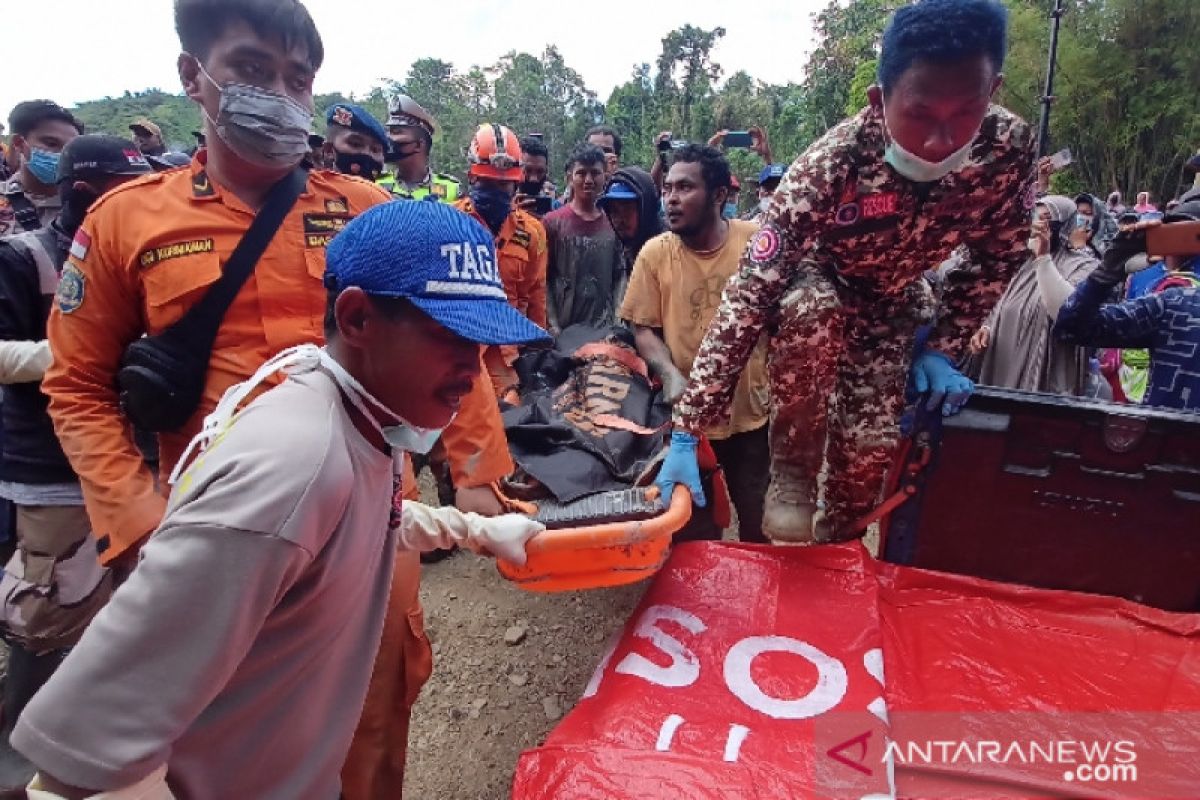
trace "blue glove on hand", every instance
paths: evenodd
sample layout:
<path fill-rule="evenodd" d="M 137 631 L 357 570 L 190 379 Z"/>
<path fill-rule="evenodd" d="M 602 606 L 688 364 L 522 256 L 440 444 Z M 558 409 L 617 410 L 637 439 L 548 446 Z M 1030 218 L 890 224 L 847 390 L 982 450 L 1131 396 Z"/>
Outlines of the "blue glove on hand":
<path fill-rule="evenodd" d="M 911 368 L 915 389 L 920 394 L 929 392 L 929 399 L 925 409 L 933 411 L 941 404 L 943 416 L 952 416 L 960 411 L 975 389 L 973 382 L 956 369 L 949 358 L 945 355 L 936 351 L 926 350 L 917 357 Z"/>
<path fill-rule="evenodd" d="M 664 504 L 670 504 L 673 490 L 676 484 L 681 484 L 688 488 L 696 505 L 703 508 L 706 504 L 706 498 L 701 484 L 696 452 L 698 440 L 694 435 L 681 431 L 674 431 L 671 436 L 670 447 L 655 482 L 662 494 Z"/>

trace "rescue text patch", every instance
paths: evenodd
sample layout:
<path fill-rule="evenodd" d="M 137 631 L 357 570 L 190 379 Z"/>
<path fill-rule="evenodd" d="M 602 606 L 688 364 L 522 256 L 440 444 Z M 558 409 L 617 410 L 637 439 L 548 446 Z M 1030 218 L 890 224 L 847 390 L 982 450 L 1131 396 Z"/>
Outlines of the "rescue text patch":
<path fill-rule="evenodd" d="M 144 251 L 139 258 L 141 267 L 146 268 L 167 260 L 195 254 L 214 252 L 214 242 L 213 238 L 208 238 L 164 245 Z"/>

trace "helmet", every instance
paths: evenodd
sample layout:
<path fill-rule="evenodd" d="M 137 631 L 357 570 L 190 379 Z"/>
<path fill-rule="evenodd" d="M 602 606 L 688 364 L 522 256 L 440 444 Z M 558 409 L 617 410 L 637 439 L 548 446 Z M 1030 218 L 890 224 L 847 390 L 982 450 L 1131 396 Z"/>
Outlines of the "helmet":
<path fill-rule="evenodd" d="M 480 126 L 472 140 L 468 153 L 469 176 L 492 178 L 502 180 L 521 181 L 523 177 L 523 165 L 519 141 L 515 133 L 506 127 L 493 123 L 486 123 Z"/>
<path fill-rule="evenodd" d="M 398 94 L 391 97 L 388 104 L 388 118 L 386 122 L 387 127 L 398 126 L 408 126 L 422 128 L 429 136 L 433 135 L 436 129 L 436 124 L 432 116 L 421 106 L 411 98 L 403 94 Z"/>

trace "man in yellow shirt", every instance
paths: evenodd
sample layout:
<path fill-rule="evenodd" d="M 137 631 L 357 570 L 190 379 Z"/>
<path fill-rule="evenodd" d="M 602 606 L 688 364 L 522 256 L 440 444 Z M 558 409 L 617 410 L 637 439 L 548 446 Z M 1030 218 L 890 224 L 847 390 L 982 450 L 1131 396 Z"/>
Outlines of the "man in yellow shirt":
<path fill-rule="evenodd" d="M 634 326 L 637 349 L 663 383 L 664 398 L 673 404 L 683 394 L 693 362 L 706 331 L 720 303 L 723 289 L 758 226 L 748 221 L 723 219 L 722 212 L 730 191 L 731 169 L 720 152 L 708 146 L 691 145 L 677 150 L 663 189 L 669 231 L 647 242 L 638 255 L 619 315 Z M 769 471 L 767 379 L 764 348 L 761 341 L 737 388 L 729 421 L 705 430 L 727 478 L 731 502 L 738 512 L 740 538 L 745 541 L 766 542 L 761 525 Z M 698 505 L 706 504 L 701 492 L 691 487 Z M 710 530 L 709 534 L 719 538 L 720 531 Z"/>

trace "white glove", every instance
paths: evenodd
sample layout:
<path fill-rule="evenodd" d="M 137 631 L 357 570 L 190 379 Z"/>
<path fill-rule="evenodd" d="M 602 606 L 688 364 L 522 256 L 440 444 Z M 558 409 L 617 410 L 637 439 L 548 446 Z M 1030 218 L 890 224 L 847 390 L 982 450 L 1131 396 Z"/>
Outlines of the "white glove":
<path fill-rule="evenodd" d="M 485 517 L 475 513 L 465 513 L 453 507 L 434 508 L 418 502 L 404 500 L 402 510 L 402 523 L 398 532 L 401 548 L 423 551 L 452 548 L 457 545 L 478 553 L 490 554 L 518 565 L 526 564 L 525 543 L 545 529 L 544 525 L 519 514 L 506 514 L 494 517 Z"/>
<path fill-rule="evenodd" d="M 33 341 L 14 341 L 0 342 L 0 383 L 10 384 L 40 381 L 44 376 L 52 361 L 51 353 L 47 340 Z"/>
<path fill-rule="evenodd" d="M 174 800 L 174 796 L 166 783 L 167 765 L 162 765 L 148 776 L 135 784 L 123 788 L 90 795 L 86 800 Z M 42 788 L 41 776 L 36 774 L 27 788 L 27 796 L 32 800 L 62 800 L 62 796 Z"/>

